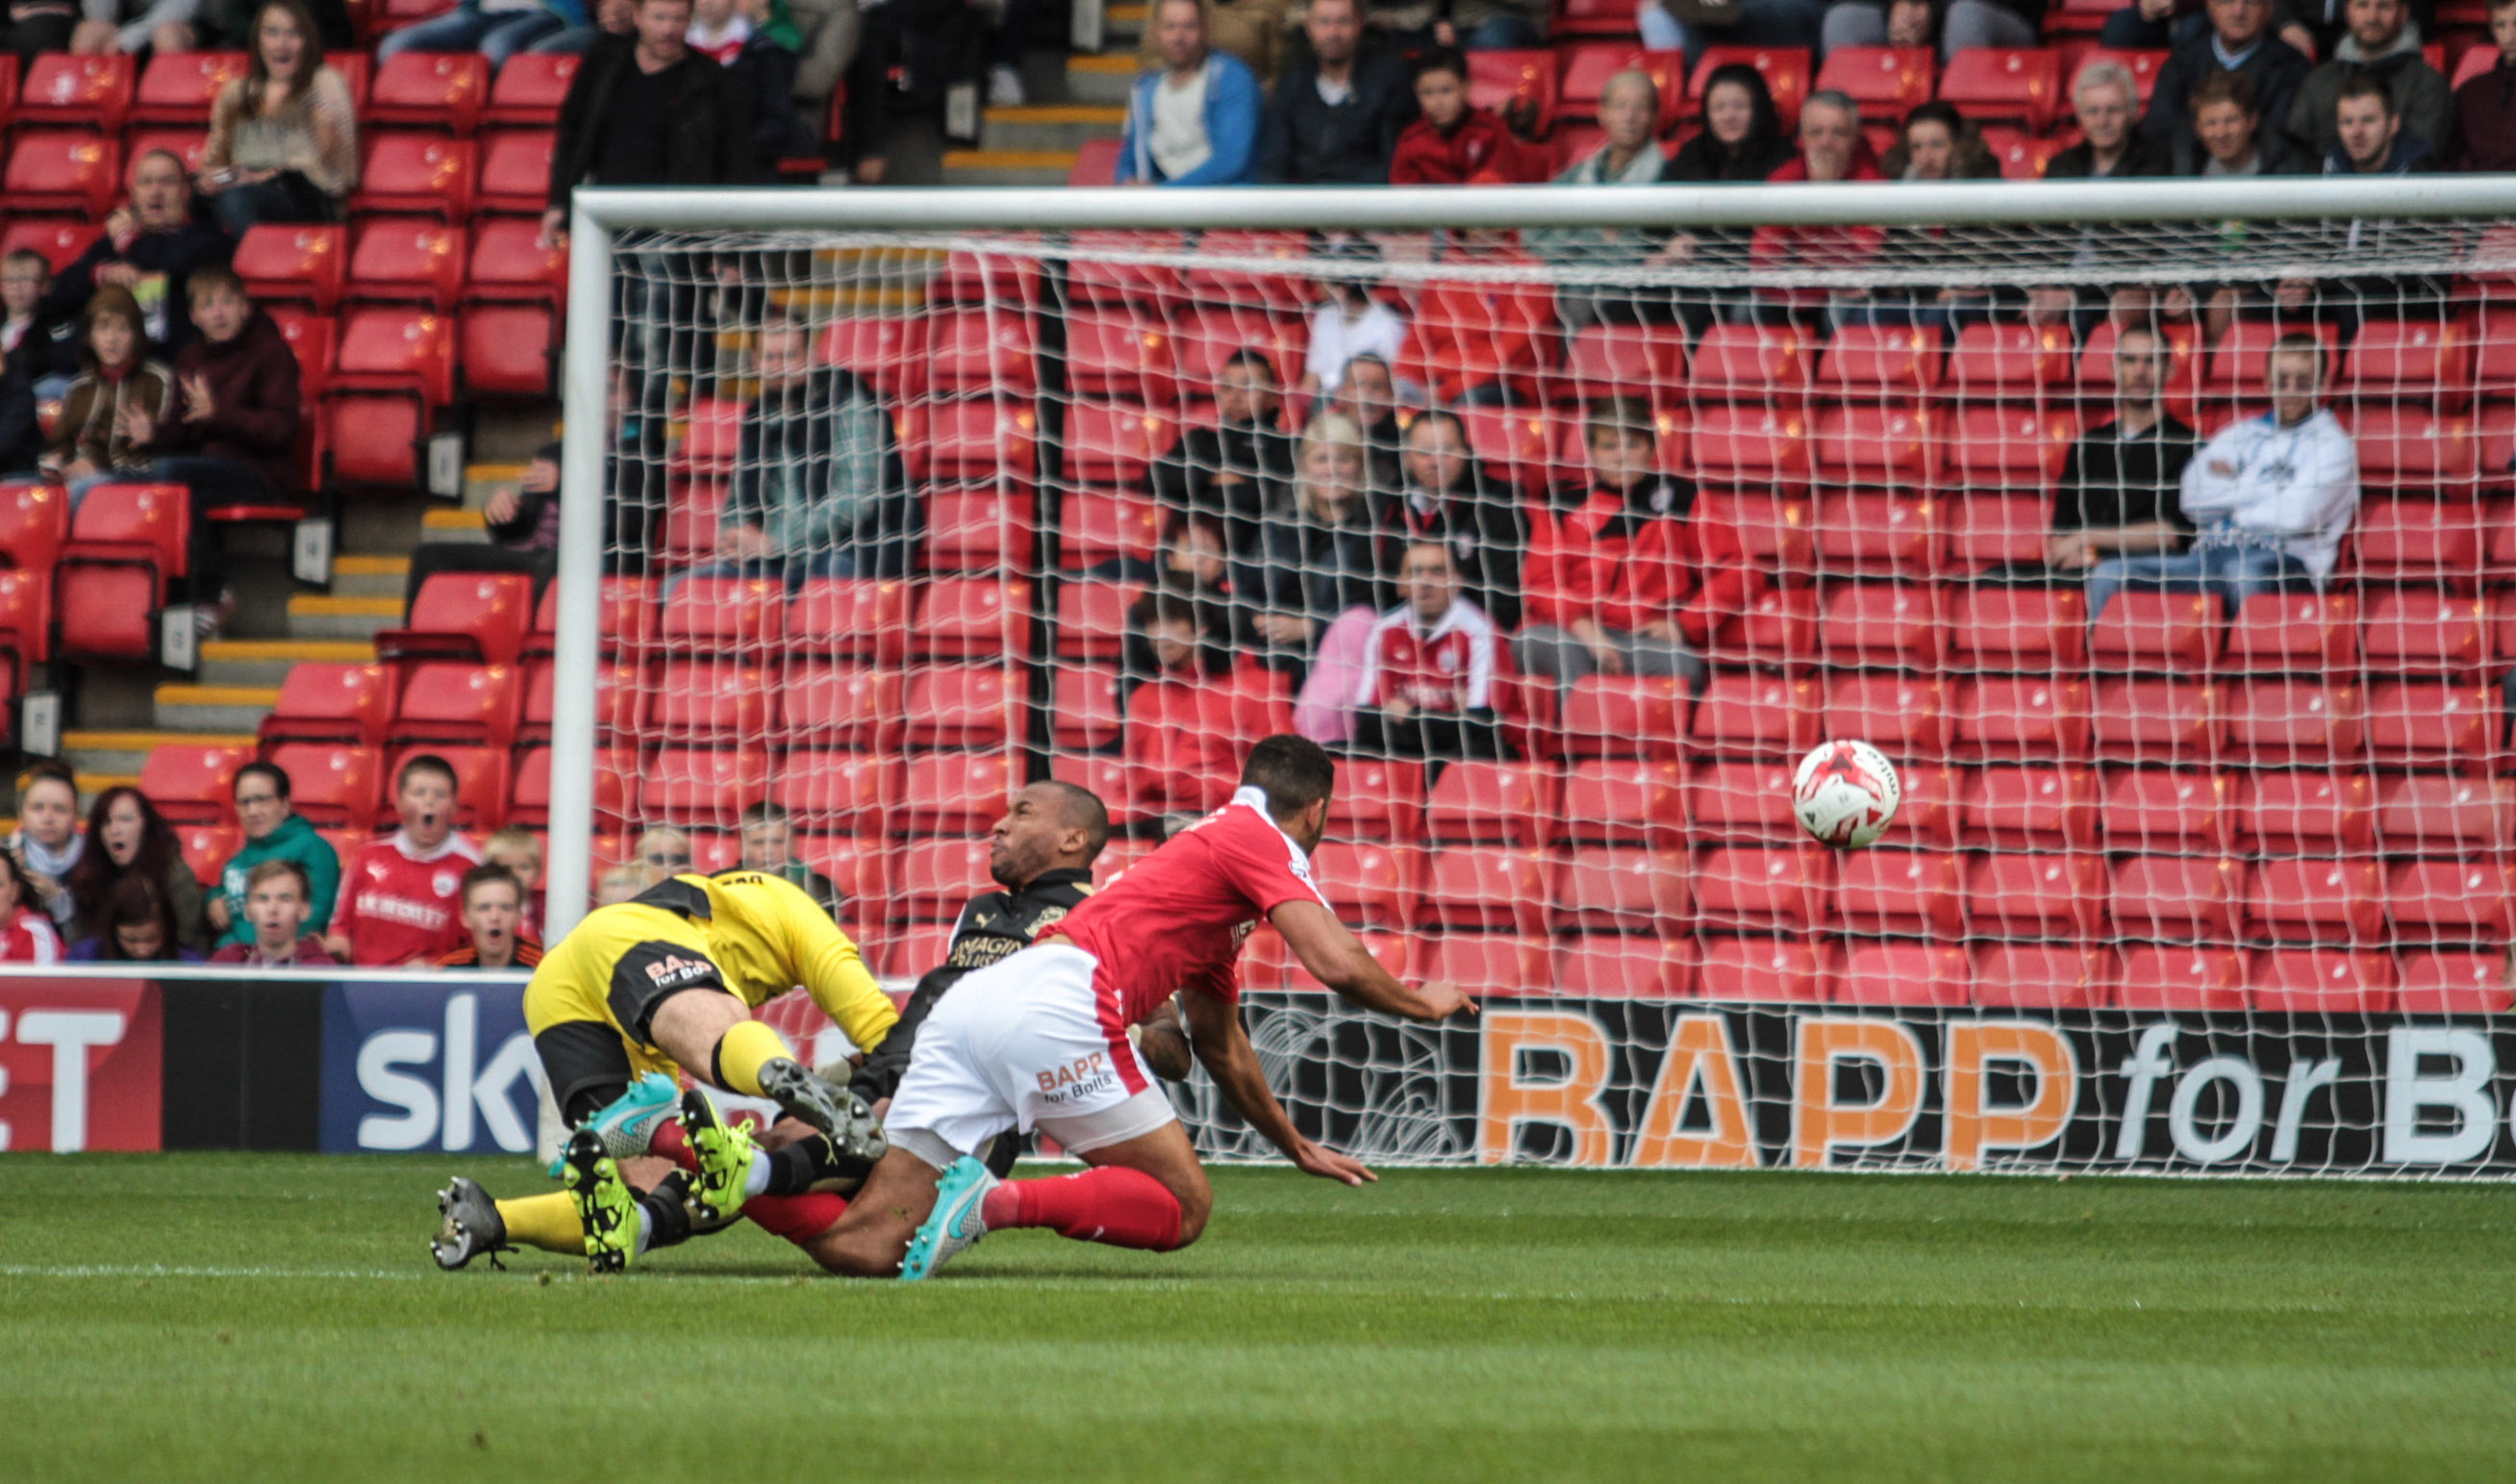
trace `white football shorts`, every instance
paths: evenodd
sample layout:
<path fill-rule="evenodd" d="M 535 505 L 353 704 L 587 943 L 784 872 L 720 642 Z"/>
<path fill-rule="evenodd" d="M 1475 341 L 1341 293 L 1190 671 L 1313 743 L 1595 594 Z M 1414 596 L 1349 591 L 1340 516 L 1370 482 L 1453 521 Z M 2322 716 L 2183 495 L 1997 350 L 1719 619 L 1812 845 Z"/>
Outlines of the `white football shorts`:
<path fill-rule="evenodd" d="M 966 975 L 944 995 L 919 1029 L 909 1061 L 884 1121 L 890 1142 L 942 1170 L 961 1156 L 974 1156 L 1007 1128 L 1037 1129 L 1077 1155 L 1148 1133 L 1177 1119 L 1168 1098 L 1146 1070 L 1124 1028 L 1103 1022 L 1094 984 L 1096 956 L 1065 943 L 1031 947 Z"/>

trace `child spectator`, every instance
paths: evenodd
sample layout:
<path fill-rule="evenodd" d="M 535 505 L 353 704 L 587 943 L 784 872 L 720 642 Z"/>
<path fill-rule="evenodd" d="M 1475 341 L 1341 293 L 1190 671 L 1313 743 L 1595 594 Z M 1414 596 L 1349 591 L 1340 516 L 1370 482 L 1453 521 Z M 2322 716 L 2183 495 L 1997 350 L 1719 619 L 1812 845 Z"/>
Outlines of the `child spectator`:
<path fill-rule="evenodd" d="M 1131 603 L 1121 663 L 1121 705 L 1137 684 L 1187 669 L 1214 678 L 1229 673 L 1237 645 L 1230 561 L 1219 524 L 1209 517 L 1191 517 L 1175 524 L 1158 559 L 1153 583 Z"/>
<path fill-rule="evenodd" d="M 482 863 L 506 869 L 519 882 L 523 893 L 523 934 L 537 941 L 542 938 L 541 912 L 543 895 L 539 885 L 544 864 L 542 847 L 529 830 L 510 826 L 492 832 L 482 842 Z"/>
<path fill-rule="evenodd" d="M 689 833 L 675 827 L 659 826 L 648 828 L 639 835 L 633 850 L 633 863 L 662 872 L 665 877 L 692 871 L 694 864 L 693 847 Z"/>
<path fill-rule="evenodd" d="M 1534 183 L 1546 179 L 1545 152 L 1519 141 L 1496 113 L 1469 103 L 1466 63 L 1458 51 L 1437 46 L 1425 52 L 1416 63 L 1413 87 L 1421 116 L 1400 135 L 1393 156 L 1389 183 L 1397 185 L 1463 185 L 1471 182 Z"/>
<path fill-rule="evenodd" d="M 463 874 L 459 888 L 461 928 L 468 942 L 435 960 L 437 967 L 487 971 L 533 968 L 544 954 L 540 943 L 522 932 L 524 889 L 514 874 L 500 866 L 477 865 Z"/>
<path fill-rule="evenodd" d="M 73 946 L 66 957 L 73 962 L 200 962 L 203 955 L 180 941 L 175 909 L 159 884 L 135 872 L 120 879 L 98 905 L 92 934 Z"/>
<path fill-rule="evenodd" d="M 1698 684 L 1703 672 L 1702 650 L 1721 623 L 1752 605 L 1762 585 L 1734 528 L 1697 505 L 1692 483 L 1657 472 L 1656 432 L 1650 408 L 1640 399 L 1618 397 L 1595 404 L 1584 430 L 1591 470 L 1589 482 L 1560 487 L 1535 516 L 1524 581 L 1529 627 L 1518 640 L 1522 668 L 1569 685 L 1591 674 L 1681 675 Z"/>
<path fill-rule="evenodd" d="M 269 0 L 256 15 L 247 74 L 227 84 L 215 102 L 198 183 L 221 226 L 233 237 L 260 222 L 326 222 L 336 220 L 359 174 L 356 118 L 348 86 L 337 71 L 324 64 L 318 30 L 301 0 Z"/>
<path fill-rule="evenodd" d="M 0 852 L 0 962 L 47 964 L 59 961 L 63 955 L 63 942 L 52 919 L 39 908 L 35 884 L 14 852 Z"/>
<path fill-rule="evenodd" d="M 1459 575 L 1447 545 L 1431 540 L 1408 547 L 1399 575 L 1403 601 L 1380 617 L 1370 631 L 1355 699 L 1354 744 L 1358 752 L 1410 759 L 1498 758 L 1503 754 L 1493 708 L 1493 683 L 1499 635 L 1489 617 L 1460 594 Z"/>
<path fill-rule="evenodd" d="M 747 806 L 740 815 L 739 837 L 742 869 L 780 877 L 799 887 L 836 919 L 841 916 L 844 902 L 830 879 L 794 856 L 791 818 L 783 806 L 764 799 Z"/>
<path fill-rule="evenodd" d="M 78 937 L 76 903 L 64 884 L 83 855 L 87 841 L 78 831 L 76 787 L 70 773 L 57 766 L 45 765 L 32 770 L 20 781 L 19 828 L 9 837 L 8 852 L 26 876 L 32 903 L 50 916 L 65 942 Z"/>
<path fill-rule="evenodd" d="M 1374 293 L 1375 283 L 1362 278 L 1327 279 L 1324 298 L 1310 316 L 1307 360 L 1300 390 L 1311 400 L 1336 397 L 1350 360 L 1361 355 L 1375 355 L 1385 363 L 1396 361 L 1405 342 L 1407 327 L 1404 317 Z M 1377 262 L 1380 256 L 1377 246 L 1363 238 L 1348 238 L 1329 245 L 1320 256 L 1330 261 Z"/>
<path fill-rule="evenodd" d="M 2495 172 L 2516 170 L 2516 0 L 2493 0 L 2488 12 L 2490 34 L 2498 55 L 2489 69 L 2470 78 L 2453 92 L 2456 146 L 2454 169 L 2467 172 Z"/>
<path fill-rule="evenodd" d="M 325 946 L 337 959 L 369 966 L 432 963 L 463 941 L 456 913 L 461 873 L 482 861 L 478 845 L 455 829 L 457 776 L 449 763 L 435 754 L 421 753 L 404 760 L 396 778 L 396 802 L 402 826 L 394 835 L 366 844 L 348 864 Z"/>
<path fill-rule="evenodd" d="M 66 485 L 73 514 L 91 487 L 115 479 L 145 476 L 152 461 L 149 452 L 132 439 L 135 412 L 150 426 L 176 414 L 175 378 L 169 366 L 149 357 L 143 313 L 128 289 L 109 287 L 98 290 L 87 305 L 82 342 L 84 370 L 70 385 L 41 465 L 46 475 Z"/>
<path fill-rule="evenodd" d="M 243 910 L 238 920 L 249 935 L 242 941 L 226 943 L 210 955 L 210 962 L 260 967 L 310 967 L 334 965 L 337 960 L 327 952 L 321 935 L 309 927 L 316 900 L 305 869 L 294 860 L 273 858 L 252 867 L 245 876 Z"/>
<path fill-rule="evenodd" d="M 176 942 L 185 950 L 197 951 L 208 946 L 202 889 L 183 856 L 172 827 L 138 788 L 124 785 L 106 788 L 91 805 L 87 832 L 88 845 L 64 882 L 82 921 L 97 925 L 107 902 L 130 878 L 142 878 L 155 888 L 167 909 L 165 921 Z"/>
<path fill-rule="evenodd" d="M 273 763 L 258 761 L 240 767 L 233 782 L 233 802 L 245 838 L 242 848 L 224 866 L 220 888 L 206 902 L 206 917 L 220 949 L 249 943 L 253 930 L 245 912 L 252 875 L 259 867 L 275 861 L 293 864 L 305 878 L 306 919 L 302 930 L 319 935 L 327 927 L 342 874 L 336 852 L 308 820 L 292 812 L 289 775 Z"/>

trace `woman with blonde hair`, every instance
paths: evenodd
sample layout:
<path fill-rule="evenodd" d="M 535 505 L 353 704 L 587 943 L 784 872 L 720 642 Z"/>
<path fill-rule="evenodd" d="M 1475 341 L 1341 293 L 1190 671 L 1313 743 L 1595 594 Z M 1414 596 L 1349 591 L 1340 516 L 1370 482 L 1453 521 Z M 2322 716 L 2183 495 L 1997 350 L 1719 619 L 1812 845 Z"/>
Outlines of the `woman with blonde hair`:
<path fill-rule="evenodd" d="M 1235 587 L 1254 598 L 1254 635 L 1264 664 L 1302 679 L 1302 702 L 1296 709 L 1296 727 L 1316 741 L 1343 741 L 1351 728 L 1346 709 L 1375 610 L 1377 579 L 1369 504 L 1368 451 L 1361 425 L 1342 411 L 1325 410 L 1313 417 L 1299 445 L 1290 509 L 1274 513 L 1266 527 L 1262 559 L 1245 580 L 1236 576 Z"/>
<path fill-rule="evenodd" d="M 302 0 L 267 0 L 255 15 L 247 74 L 227 84 L 215 103 L 196 188 L 209 198 L 218 223 L 234 237 L 261 222 L 325 222 L 337 220 L 358 175 L 356 109 L 344 78 L 324 63 L 318 29 Z"/>

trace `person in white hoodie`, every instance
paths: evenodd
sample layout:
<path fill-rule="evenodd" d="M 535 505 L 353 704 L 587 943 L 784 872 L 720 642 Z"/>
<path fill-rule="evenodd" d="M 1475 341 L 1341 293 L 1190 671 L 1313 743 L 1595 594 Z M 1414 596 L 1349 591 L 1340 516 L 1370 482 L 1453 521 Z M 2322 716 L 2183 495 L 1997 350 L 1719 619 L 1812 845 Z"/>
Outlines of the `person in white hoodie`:
<path fill-rule="evenodd" d="M 2325 351 L 2314 335 L 2282 335 L 2268 355 L 2272 411 L 2225 427 L 2184 467 L 2179 506 L 2199 531 L 2190 549 L 2171 555 L 2118 557 L 2098 563 L 2088 576 L 2088 607 L 2092 621 L 2119 590 L 2201 591 L 2220 597 L 2230 617 L 2253 594 L 2321 584 L 2330 572 L 2358 507 L 2359 488 L 2355 444 L 2322 400 Z"/>

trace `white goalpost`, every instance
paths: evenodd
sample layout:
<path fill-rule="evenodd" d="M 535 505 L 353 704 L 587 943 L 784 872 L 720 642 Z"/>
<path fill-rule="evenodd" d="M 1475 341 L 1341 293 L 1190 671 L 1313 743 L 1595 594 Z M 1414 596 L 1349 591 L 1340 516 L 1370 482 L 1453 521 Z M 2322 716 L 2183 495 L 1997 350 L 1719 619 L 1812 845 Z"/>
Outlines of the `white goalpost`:
<path fill-rule="evenodd" d="M 1248 740 L 1298 729 L 1340 754 L 1340 813 L 1316 865 L 1330 898 L 1393 969 L 1478 986 L 1487 1011 L 1472 1028 L 1405 1029 L 1338 1007 L 1262 928 L 1243 971 L 1253 1039 L 1305 1132 L 1386 1162 L 2332 1174 L 2516 1174 L 2516 1016 L 2509 1015 L 2516 780 L 2502 681 L 2516 671 L 2516 177 L 1461 190 L 578 191 L 571 225 L 546 914 L 556 939 L 649 829 L 681 830 L 702 870 L 736 864 L 746 829 L 769 820 L 887 980 L 938 964 L 960 900 L 985 886 L 985 832 L 1009 788 L 1051 776 L 1096 789 L 1113 812 L 1103 880 L 1222 797 Z M 2302 528 L 2220 522 L 2175 454 L 2250 419 L 2294 432 L 2274 352 L 2306 362 L 2355 469 Z M 1796 832 L 1784 781 L 1819 739 L 1858 737 L 1896 760 L 1906 809 L 1874 849 L 1835 853 Z M 2243 589 L 2150 580 L 2156 557 L 2230 547 L 2252 554 Z M 1177 1094 L 1207 1155 L 1262 1154 L 1199 1081 Z M 2311 477 L 2285 464 L 2224 473 L 2256 492 Z"/>

